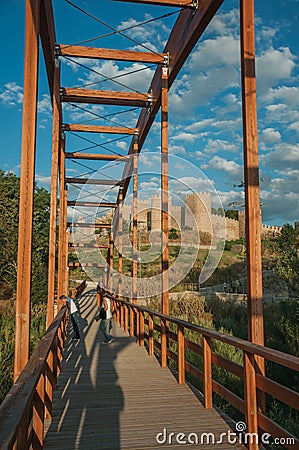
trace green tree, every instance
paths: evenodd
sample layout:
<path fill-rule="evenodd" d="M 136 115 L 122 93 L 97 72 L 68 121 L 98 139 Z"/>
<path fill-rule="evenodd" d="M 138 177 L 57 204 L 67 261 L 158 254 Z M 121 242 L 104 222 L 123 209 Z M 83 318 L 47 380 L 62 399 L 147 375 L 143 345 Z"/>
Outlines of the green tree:
<path fill-rule="evenodd" d="M 17 267 L 18 227 L 19 209 L 19 200 L 20 180 L 14 173 L 6 173 L 0 169 L 0 276 L 0 291 L 2 297 L 12 297 L 16 289 Z M 33 228 L 32 265 L 32 303 L 46 300 L 47 286 L 48 248 L 49 224 L 49 216 L 50 194 L 43 188 L 35 186 L 34 199 Z"/>
<path fill-rule="evenodd" d="M 298 234 L 291 224 L 285 224 L 282 228 L 281 233 L 278 237 L 274 238 L 272 242 L 272 247 L 275 252 L 276 259 L 276 263 L 274 267 L 274 271 L 278 274 L 278 276 L 286 281 L 290 290 L 294 291 L 298 289 L 299 267 L 298 249 L 299 247 Z"/>
<path fill-rule="evenodd" d="M 230 209 L 229 210 L 225 210 L 225 217 L 232 219 L 238 220 L 238 210 Z"/>

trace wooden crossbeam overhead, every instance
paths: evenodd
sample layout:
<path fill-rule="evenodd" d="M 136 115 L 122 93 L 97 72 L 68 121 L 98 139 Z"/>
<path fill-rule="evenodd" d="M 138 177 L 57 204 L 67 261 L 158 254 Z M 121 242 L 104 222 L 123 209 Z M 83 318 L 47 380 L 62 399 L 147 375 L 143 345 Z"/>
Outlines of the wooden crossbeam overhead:
<path fill-rule="evenodd" d="M 68 201 L 67 204 L 69 206 L 75 206 L 90 207 L 94 207 L 113 208 L 117 208 L 117 203 L 103 202 L 93 202 L 75 201 Z"/>
<path fill-rule="evenodd" d="M 151 95 L 148 93 L 127 92 L 113 91 L 91 90 L 80 88 L 65 88 L 67 87 L 61 89 L 61 101 L 64 102 L 85 103 L 92 104 L 100 104 L 121 106 L 140 107 L 149 107 L 151 103 L 152 99 Z"/>
<path fill-rule="evenodd" d="M 101 244 L 97 244 L 81 243 L 68 243 L 68 247 L 71 248 L 92 248 L 107 249 L 108 247 L 108 245 Z"/>
<path fill-rule="evenodd" d="M 220 7 L 224 0 L 201 0 L 196 10 L 185 9 L 181 11 L 169 37 L 163 52 L 169 54 L 169 73 L 168 82 L 169 90 L 184 63 L 199 39 Z M 161 105 L 161 91 L 162 89 L 161 66 L 157 66 L 149 91 L 152 92 L 153 102 L 150 115 L 146 109 L 141 110 L 137 125 L 139 132 L 139 152 L 141 151 L 143 144 L 152 125 L 156 115 Z M 131 179 L 133 168 L 129 161 L 124 168 L 122 179 L 125 179 L 123 187 L 123 195 L 125 196 Z M 133 138 L 128 153 L 133 155 Z M 156 3 L 166 5 L 166 2 L 160 1 Z"/>
<path fill-rule="evenodd" d="M 71 152 L 66 152 L 64 156 L 68 159 L 81 159 L 92 160 L 105 161 L 109 161 L 120 160 L 125 162 L 128 158 L 127 154 L 126 156 L 125 156 L 113 154 L 90 154 Z"/>
<path fill-rule="evenodd" d="M 88 132 L 98 133 L 117 134 L 121 134 L 134 135 L 138 133 L 138 130 L 134 128 L 125 127 L 105 126 L 89 125 L 77 124 L 63 124 L 63 130 L 65 131 Z"/>
<path fill-rule="evenodd" d="M 65 182 L 69 184 L 84 184 L 103 185 L 116 186 L 120 184 L 120 181 L 118 180 L 106 179 L 100 179 L 76 178 L 66 178 Z"/>
<path fill-rule="evenodd" d="M 111 224 L 107 223 L 85 223 L 79 222 L 77 223 L 67 222 L 67 227 L 80 228 L 88 228 L 103 229 L 107 229 L 111 228 Z"/>
<path fill-rule="evenodd" d="M 57 47 L 59 55 L 64 56 L 70 56 L 74 57 L 95 59 L 112 60 L 125 61 L 138 62 L 162 64 L 167 58 L 167 54 L 160 54 L 148 52 L 144 52 L 125 50 L 119 50 L 100 48 L 77 46 L 65 45 L 61 44 Z"/>
<path fill-rule="evenodd" d="M 198 1 L 194 0 L 116 0 L 114 1 L 125 2 L 135 3 L 144 4 L 148 4 L 162 6 L 184 7 L 196 7 Z"/>

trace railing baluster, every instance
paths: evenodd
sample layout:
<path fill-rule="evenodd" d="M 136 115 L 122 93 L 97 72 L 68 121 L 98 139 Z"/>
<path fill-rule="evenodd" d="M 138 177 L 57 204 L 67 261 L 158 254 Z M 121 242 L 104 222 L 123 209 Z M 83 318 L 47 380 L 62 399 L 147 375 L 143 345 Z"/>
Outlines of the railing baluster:
<path fill-rule="evenodd" d="M 129 312 L 127 304 L 125 307 L 125 313 L 124 324 L 124 328 L 125 332 L 128 332 L 128 316 Z"/>
<path fill-rule="evenodd" d="M 53 388 L 53 355 L 52 350 L 51 350 L 46 361 L 46 368 L 45 373 L 46 377 L 45 382 L 45 399 L 46 413 L 45 417 L 48 419 L 52 417 L 52 410 Z"/>
<path fill-rule="evenodd" d="M 212 373 L 211 350 L 211 341 L 209 337 L 204 336 L 202 337 L 203 355 L 203 369 L 204 391 L 204 404 L 205 408 L 212 408 Z"/>
<path fill-rule="evenodd" d="M 184 384 L 185 382 L 185 343 L 184 332 L 184 328 L 179 325 L 178 326 L 177 331 L 178 339 L 178 343 L 177 341 L 178 347 L 178 380 L 179 384 Z"/>
<path fill-rule="evenodd" d="M 45 394 L 45 379 L 44 374 L 41 374 L 39 381 L 36 388 L 36 391 L 33 402 L 34 402 L 33 415 L 33 425 L 32 448 L 34 450 L 41 450 L 43 447 L 44 422 L 45 410 L 44 404 Z"/>
<path fill-rule="evenodd" d="M 256 378 L 255 365 L 256 363 L 253 355 L 244 351 L 244 366 L 245 402 L 245 406 L 247 429 L 247 433 L 251 433 L 251 436 L 258 436 L 258 418 L 257 399 Z M 249 439 L 248 446 L 249 450 L 259 450 L 258 439 Z"/>
<path fill-rule="evenodd" d="M 161 365 L 163 368 L 167 367 L 167 330 L 166 321 L 165 319 L 161 319 Z"/>
<path fill-rule="evenodd" d="M 134 312 L 133 307 L 130 307 L 130 335 L 132 338 L 134 335 Z"/>
<path fill-rule="evenodd" d="M 139 345 L 143 347 L 144 345 L 144 313 L 143 311 L 139 311 Z"/>
<path fill-rule="evenodd" d="M 149 350 L 148 352 L 150 356 L 153 356 L 154 354 L 154 339 L 153 335 L 154 327 L 153 317 L 150 313 L 148 317 L 149 322 L 149 326 L 148 324 L 149 330 Z"/>

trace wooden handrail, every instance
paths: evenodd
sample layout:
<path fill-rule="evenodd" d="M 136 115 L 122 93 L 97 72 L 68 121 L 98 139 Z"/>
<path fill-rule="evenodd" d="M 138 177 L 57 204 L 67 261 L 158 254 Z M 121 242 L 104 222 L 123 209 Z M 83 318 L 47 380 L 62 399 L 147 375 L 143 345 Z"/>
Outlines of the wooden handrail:
<path fill-rule="evenodd" d="M 158 350 L 162 367 L 171 359 L 177 364 L 178 372 L 178 383 L 184 383 L 186 371 L 203 382 L 204 392 L 204 404 L 206 408 L 212 407 L 212 393 L 215 392 L 246 416 L 247 426 L 247 432 L 259 429 L 274 436 L 282 436 L 286 437 L 285 447 L 292 449 L 299 445 L 299 440 L 258 410 L 258 402 L 257 395 L 259 390 L 266 393 L 296 410 L 299 410 L 299 394 L 291 389 L 258 373 L 256 366 L 255 357 L 260 356 L 267 360 L 299 372 L 299 358 L 280 351 L 249 342 L 245 340 L 212 330 L 150 309 L 146 307 L 137 305 L 110 295 L 110 297 L 114 302 L 117 313 L 117 317 L 136 316 L 138 321 L 138 325 L 131 321 L 129 329 L 125 328 L 131 336 L 135 335 L 138 343 L 146 341 L 149 355 L 154 355 L 154 349 Z M 218 382 L 212 379 L 212 364 L 230 372 L 242 380 L 244 384 L 244 400 Z M 237 363 L 217 354 L 211 350 L 211 340 L 224 343 L 243 351 L 243 365 Z M 203 370 L 193 366 L 190 362 L 185 360 L 185 351 L 186 347 L 203 358 Z M 184 338 L 185 330 L 191 330 L 202 337 L 202 346 L 196 343 Z M 177 344 L 177 354 L 169 346 L 169 339 Z M 166 323 L 176 325 L 176 331 L 167 329 L 165 334 Z M 248 448 L 252 450 L 258 448 L 255 442 L 248 444 Z M 138 335 L 139 323 L 142 324 L 140 331 L 142 338 Z M 160 319 L 160 324 L 154 321 L 154 317 Z M 144 328 L 144 323 L 147 327 L 148 333 Z M 158 334 L 161 340 L 156 339 Z"/>
<path fill-rule="evenodd" d="M 34 444 L 33 448 L 42 448 L 43 430 L 43 426 L 40 422 L 44 420 L 44 414 L 46 391 L 47 380 L 53 388 L 54 384 L 55 386 L 57 373 L 57 361 L 60 357 L 60 338 L 64 339 L 65 333 L 66 307 L 63 307 L 59 312 L 34 351 L 25 367 L 3 401 L 0 407 L 0 442 L 1 450 L 8 450 L 13 448 L 22 449 L 30 447 L 33 443 L 39 442 L 40 447 Z M 28 436 L 30 412 L 33 406 L 32 431 L 29 436 L 30 440 L 27 444 L 23 439 L 20 443 L 20 436 Z M 47 362 L 50 355 L 53 357 L 52 373 L 48 373 L 50 366 Z M 40 381 L 45 377 L 44 383 Z M 41 406 L 41 398 L 43 401 L 43 406 Z"/>

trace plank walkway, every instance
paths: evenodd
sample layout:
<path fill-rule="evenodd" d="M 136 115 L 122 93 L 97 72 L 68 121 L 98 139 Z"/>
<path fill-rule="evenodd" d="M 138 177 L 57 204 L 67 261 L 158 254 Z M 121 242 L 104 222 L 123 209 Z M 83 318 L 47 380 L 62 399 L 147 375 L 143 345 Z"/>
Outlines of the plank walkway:
<path fill-rule="evenodd" d="M 155 358 L 148 356 L 146 349 L 138 346 L 135 341 L 114 323 L 113 332 L 116 341 L 108 345 L 103 345 L 99 324 L 93 320 L 96 313 L 95 294 L 90 291 L 83 296 L 80 303 L 81 313 L 81 330 L 84 330 L 84 337 L 79 341 L 72 340 L 69 332 L 66 342 L 61 372 L 54 395 L 52 421 L 47 426 L 44 449 L 67 450 L 149 449 L 170 448 L 174 450 L 183 448 L 210 449 L 239 449 L 244 447 L 239 444 L 220 443 L 208 444 L 206 436 L 202 445 L 187 444 L 178 444 L 176 440 L 178 433 L 183 433 L 187 436 L 178 438 L 182 440 L 194 439 L 197 435 L 200 443 L 202 433 L 214 433 L 216 441 L 221 434 L 228 431 L 229 427 L 219 413 L 215 409 L 206 410 L 188 386 L 179 385 L 169 369 L 162 369 Z"/>

